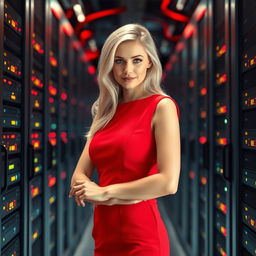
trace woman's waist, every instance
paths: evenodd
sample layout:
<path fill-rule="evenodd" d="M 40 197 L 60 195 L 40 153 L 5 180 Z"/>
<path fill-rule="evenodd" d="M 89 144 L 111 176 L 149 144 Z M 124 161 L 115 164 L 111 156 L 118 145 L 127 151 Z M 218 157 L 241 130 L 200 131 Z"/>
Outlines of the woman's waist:
<path fill-rule="evenodd" d="M 97 205 L 94 206 L 94 209 L 98 208 L 107 209 L 115 209 L 115 208 L 117 209 L 121 207 L 122 208 L 130 208 L 132 207 L 137 208 L 137 207 L 146 203 L 157 206 L 157 199 L 153 198 L 153 199 L 142 200 L 141 202 L 128 204 L 120 204 L 106 205 L 102 204 L 101 206 L 101 204 Z"/>

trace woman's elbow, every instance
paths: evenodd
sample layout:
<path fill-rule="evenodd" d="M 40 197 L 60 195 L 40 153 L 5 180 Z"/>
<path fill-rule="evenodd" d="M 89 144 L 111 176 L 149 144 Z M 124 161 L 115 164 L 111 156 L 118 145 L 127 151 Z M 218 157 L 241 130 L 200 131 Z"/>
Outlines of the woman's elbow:
<path fill-rule="evenodd" d="M 172 181 L 172 183 L 169 183 L 167 187 L 167 194 L 176 194 L 176 193 L 178 190 L 178 183 L 175 183 L 175 185 Z"/>

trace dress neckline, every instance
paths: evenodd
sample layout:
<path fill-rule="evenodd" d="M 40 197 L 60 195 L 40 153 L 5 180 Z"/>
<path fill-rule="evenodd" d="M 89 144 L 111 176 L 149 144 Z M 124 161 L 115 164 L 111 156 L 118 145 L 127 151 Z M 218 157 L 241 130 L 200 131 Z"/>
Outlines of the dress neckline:
<path fill-rule="evenodd" d="M 161 94 L 154 94 L 149 96 L 148 96 L 144 98 L 133 100 L 131 101 L 118 103 L 118 105 L 123 105 L 131 103 L 138 101 L 140 101 L 150 98 L 154 96 L 158 96 Z"/>

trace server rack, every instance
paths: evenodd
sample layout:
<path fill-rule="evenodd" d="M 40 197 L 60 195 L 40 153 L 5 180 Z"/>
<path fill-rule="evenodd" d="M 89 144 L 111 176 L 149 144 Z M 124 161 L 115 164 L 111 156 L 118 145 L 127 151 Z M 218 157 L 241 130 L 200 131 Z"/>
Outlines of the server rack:
<path fill-rule="evenodd" d="M 69 184 L 73 169 L 78 157 L 81 153 L 84 142 L 82 136 L 85 132 L 85 121 L 89 122 L 91 115 L 84 115 L 87 98 L 79 94 L 84 92 L 85 78 L 89 87 L 91 77 L 84 77 L 86 64 L 81 61 L 82 50 L 75 36 L 67 32 L 62 25 L 68 23 L 60 6 L 57 1 L 29 0 L 21 1 L 7 0 L 0 2 L 0 35 L 1 40 L 0 53 L 3 57 L 0 63 L 0 104 L 1 120 L 0 124 L 1 154 L 0 164 L 1 170 L 1 198 L 0 202 L 1 210 L 1 228 L 0 233 L 1 255 L 72 255 L 82 234 L 88 218 L 84 217 L 85 209 L 78 208 L 72 200 L 68 200 Z M 80 102 L 82 106 L 79 118 L 77 114 Z M 75 74 L 78 80 L 72 82 L 71 78 Z M 89 216 L 90 212 L 87 207 L 85 216 Z M 63 42 L 68 42 L 64 47 Z"/>
<path fill-rule="evenodd" d="M 212 11 L 211 30 L 213 34 L 213 39 L 212 43 L 213 55 L 211 87 L 212 113 L 211 111 L 212 124 L 210 132 L 211 136 L 211 163 L 210 168 L 212 171 L 210 174 L 210 193 L 211 197 L 210 208 L 210 234 L 212 234 L 210 245 L 210 255 L 231 255 L 231 181 L 231 125 L 231 110 L 230 71 L 230 48 L 229 39 L 230 41 L 229 1 L 212 1 Z"/>
<path fill-rule="evenodd" d="M 189 174 L 188 164 L 190 152 L 188 136 L 189 129 L 188 122 L 188 118 L 189 108 L 187 103 L 188 101 L 188 68 L 184 68 L 188 66 L 188 49 L 189 48 L 185 47 L 180 54 L 181 56 L 181 66 L 183 71 L 182 87 L 184 92 L 181 103 L 181 107 L 183 110 L 183 117 L 181 120 L 181 139 L 183 148 L 182 151 L 182 164 L 181 175 L 180 186 L 189 187 L 189 177 L 188 172 Z M 187 244 L 187 236 L 189 228 L 189 220 L 188 216 L 189 208 L 188 210 L 189 204 L 188 204 L 190 196 L 188 190 L 182 189 L 181 196 L 182 194 L 182 209 L 183 209 L 181 218 L 182 222 L 182 227 L 181 231 L 183 240 L 187 247 L 187 251 L 191 250 Z"/>
<path fill-rule="evenodd" d="M 255 105 L 256 85 L 255 81 L 256 69 L 256 62 L 255 58 L 256 54 L 256 49 L 255 45 L 256 39 L 255 35 L 256 29 L 256 24 L 254 14 L 256 10 L 256 2 L 251 0 L 239 3 L 239 8 L 241 16 L 239 27 L 239 32 L 240 44 L 237 52 L 240 52 L 239 59 L 240 67 L 238 68 L 240 84 L 237 85 L 241 88 L 239 98 L 240 96 L 240 105 L 241 109 L 240 114 L 240 138 L 241 162 L 239 174 L 240 197 L 239 212 L 239 248 L 240 254 L 248 256 L 255 255 L 256 249 L 256 187 L 255 144 L 256 129 L 255 116 Z"/>
<path fill-rule="evenodd" d="M 27 125 L 28 129 L 28 182 L 29 190 L 28 205 L 29 213 L 28 230 L 29 234 L 28 245 L 28 255 L 44 255 L 43 236 L 44 238 L 43 225 L 45 216 L 43 211 L 45 194 L 43 193 L 44 181 L 43 177 L 45 170 L 44 138 L 45 134 L 44 118 L 45 112 L 45 92 L 46 88 L 45 81 L 45 23 L 45 11 L 43 1 L 39 0 L 40 1 L 30 1 L 29 4 L 30 29 L 29 34 L 29 57 L 29 78 L 30 78 L 27 89 L 28 101 L 29 104 L 27 113 L 30 118 Z"/>
<path fill-rule="evenodd" d="M 179 227 L 176 228 L 182 228 L 182 222 L 181 217 L 182 215 L 178 213 L 182 212 L 182 199 L 181 201 L 182 195 L 181 196 L 182 190 L 178 190 L 176 194 L 174 195 L 167 196 L 163 198 L 159 199 L 164 201 L 165 206 L 170 214 L 172 220 L 175 220 L 175 224 Z M 173 98 L 174 98 L 178 105 L 179 105 L 179 109 L 181 107 L 178 101 L 177 94 L 175 94 L 175 89 L 174 87 L 175 83 L 180 84 L 181 82 L 181 77 L 176 74 L 180 74 L 181 71 L 182 73 L 182 66 L 180 61 L 179 64 L 175 65 L 172 71 L 167 73 L 164 84 L 162 85 L 164 90 L 165 91 Z M 181 151 L 183 154 L 183 148 L 181 145 Z M 180 116 L 181 120 L 183 119 L 183 116 Z M 180 60 L 181 56 L 180 57 L 179 55 L 178 60 Z M 183 173 L 184 172 L 181 172 L 181 177 Z M 183 128 L 183 125 L 179 127 Z M 172 207 L 169 206 L 171 205 Z"/>
<path fill-rule="evenodd" d="M 21 244 L 27 241 L 24 237 L 25 226 L 22 221 L 26 213 L 26 204 L 24 200 L 26 193 L 23 182 L 26 178 L 22 170 L 24 153 L 23 151 L 24 139 L 21 134 L 24 132 L 24 123 L 23 119 L 25 106 L 22 96 L 24 93 L 25 81 L 25 68 L 27 64 L 23 60 L 24 38 L 26 34 L 25 26 L 26 22 L 23 18 L 25 13 L 22 3 L 15 3 L 15 1 L 0 1 L 0 10 L 3 14 L 0 19 L 1 35 L 0 55 L 3 57 L 0 66 L 0 77 L 2 85 L 0 88 L 0 109 L 2 117 L 0 124 L 1 148 L 1 216 L 0 220 L 1 224 L 0 238 L 1 250 L 1 255 L 7 255 L 11 253 L 16 253 L 20 254 L 23 249 Z"/>
<path fill-rule="evenodd" d="M 62 60 L 60 38 L 60 23 L 58 17 L 55 16 L 53 11 L 49 14 L 50 34 L 49 61 L 49 75 L 47 95 L 46 97 L 48 102 L 47 115 L 47 128 L 46 133 L 48 138 L 47 145 L 47 151 L 46 155 L 47 161 L 46 176 L 45 180 L 47 185 L 45 187 L 47 196 L 46 203 L 47 214 L 48 220 L 45 224 L 48 232 L 48 242 L 50 246 L 47 247 L 47 255 L 57 255 L 57 233 L 58 211 L 57 206 L 59 202 L 60 198 L 58 191 L 60 183 L 58 174 L 58 168 L 60 160 L 59 156 L 60 146 L 59 148 L 60 140 L 60 87 L 60 64 Z"/>
<path fill-rule="evenodd" d="M 198 156 L 200 156 L 198 160 L 198 170 L 199 194 L 198 213 L 199 217 L 198 230 L 199 233 L 197 238 L 198 240 L 198 250 L 197 252 L 199 256 L 206 256 L 208 251 L 209 231 L 208 233 L 209 218 L 208 220 L 209 197 L 209 167 L 209 111 L 208 107 L 209 97 L 208 90 L 209 92 L 209 86 L 207 76 L 207 42 L 206 40 L 208 36 L 207 29 L 207 21 L 205 12 L 197 24 L 198 38 L 198 64 L 197 68 L 198 72 L 198 77 L 197 81 L 198 87 L 198 119 L 199 117 L 198 125 L 198 129 L 199 133 L 197 137 L 198 143 Z"/>
<path fill-rule="evenodd" d="M 256 8 L 256 1 L 240 2 L 233 0 L 229 1 L 207 1 L 207 13 L 197 24 L 198 38 L 198 72 L 195 76 L 200 94 L 199 99 L 199 138 L 199 153 L 198 157 L 199 165 L 199 241 L 198 255 L 255 255 L 256 236 L 255 219 L 255 168 L 254 164 L 255 140 L 255 78 L 255 37 L 256 27 L 254 15 Z M 184 200 L 187 194 L 186 174 L 181 174 L 181 197 L 183 201 L 183 211 L 188 212 L 183 214 L 182 218 L 183 230 L 181 225 L 175 225 L 178 229 L 185 244 L 190 241 L 185 227 L 189 221 L 187 214 L 192 212 L 188 210 L 189 203 Z M 185 39 L 186 45 L 181 54 L 182 58 L 171 58 L 178 61 L 173 62 L 172 77 L 171 81 L 179 82 L 176 76 L 182 76 L 184 80 L 190 81 L 185 72 L 178 72 L 177 66 L 184 62 L 184 67 L 189 67 L 189 45 L 189 39 Z M 189 157 L 193 154 L 190 147 L 184 146 L 182 153 L 182 171 L 186 172 L 191 166 L 187 167 Z M 189 145 L 186 131 L 192 129 L 185 121 L 182 125 L 188 126 L 182 129 L 182 139 L 186 140 L 185 145 Z M 192 94 L 184 92 L 185 98 L 181 105 L 184 109 L 185 116 L 188 109 L 187 96 Z M 205 68 L 202 59 L 207 59 L 207 68 Z M 198 235 L 195 230 L 191 232 L 194 237 Z M 195 256 L 196 250 L 188 247 Z M 178 50 L 173 56 L 181 56 Z M 209 214 L 209 219 L 205 218 L 205 212 Z M 206 25 L 208 33 L 203 32 Z M 196 198 L 192 197 L 194 203 Z"/>
<path fill-rule="evenodd" d="M 78 160 L 78 152 L 80 152 L 81 148 L 78 148 L 78 144 L 79 140 L 84 141 L 84 140 L 78 131 L 79 129 L 79 122 L 81 122 L 78 113 L 78 89 L 80 85 L 79 82 L 79 78 L 81 71 L 83 67 L 83 63 L 79 59 L 78 51 L 75 48 L 72 55 L 71 66 L 72 78 L 71 82 L 72 86 L 72 90 L 70 94 L 71 100 L 71 107 L 70 111 L 73 114 L 69 115 L 70 119 L 70 138 L 71 142 L 70 147 L 70 154 L 72 161 L 70 161 L 70 165 L 69 169 L 73 171 Z M 72 213 L 75 219 L 83 220 L 81 214 L 86 214 L 78 208 L 74 208 Z M 82 223 L 74 222 L 73 233 L 79 233 L 80 229 L 85 227 Z M 66 184 L 67 191 L 66 192 L 68 196 L 69 190 L 69 186 L 70 184 Z M 66 181 L 69 183 L 71 178 L 71 172 L 68 180 Z"/>
<path fill-rule="evenodd" d="M 187 242 L 193 251 L 192 246 L 193 246 L 192 241 L 194 230 L 193 220 L 196 218 L 195 214 L 193 204 L 196 198 L 194 186 L 196 178 L 196 174 L 195 163 L 196 160 L 195 155 L 195 145 L 196 135 L 195 124 L 194 120 L 196 115 L 196 86 L 194 78 L 195 67 L 193 55 L 193 49 L 194 51 L 193 42 L 193 36 L 189 37 L 186 45 L 188 54 L 187 56 L 188 60 L 188 71 L 187 82 L 188 90 L 187 88 L 188 98 L 188 107 L 190 110 L 188 114 L 188 132 L 187 137 L 189 145 L 189 156 L 187 166 L 188 164 L 188 191 L 189 197 L 187 217 L 188 218 L 187 223 L 188 223 L 187 230 Z"/>

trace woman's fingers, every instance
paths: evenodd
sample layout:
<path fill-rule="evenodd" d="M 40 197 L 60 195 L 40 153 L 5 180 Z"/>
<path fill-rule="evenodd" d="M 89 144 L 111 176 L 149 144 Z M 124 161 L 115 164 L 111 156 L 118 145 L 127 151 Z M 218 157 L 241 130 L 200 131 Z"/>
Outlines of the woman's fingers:
<path fill-rule="evenodd" d="M 69 194 L 69 197 L 71 197 L 77 194 L 75 193 L 83 188 L 85 187 L 83 186 L 81 186 L 77 187 L 73 186 Z"/>
<path fill-rule="evenodd" d="M 74 197 L 76 202 L 77 206 L 80 206 L 80 204 L 79 200 L 76 196 Z"/>
<path fill-rule="evenodd" d="M 86 181 L 84 180 L 77 180 L 71 185 L 70 186 L 70 190 L 69 197 L 72 197 L 76 191 L 81 189 L 82 188 L 83 188 L 86 183 Z"/>
<path fill-rule="evenodd" d="M 84 190 L 79 190 L 75 192 L 75 196 L 79 196 L 78 197 L 83 194 L 84 194 Z"/>

